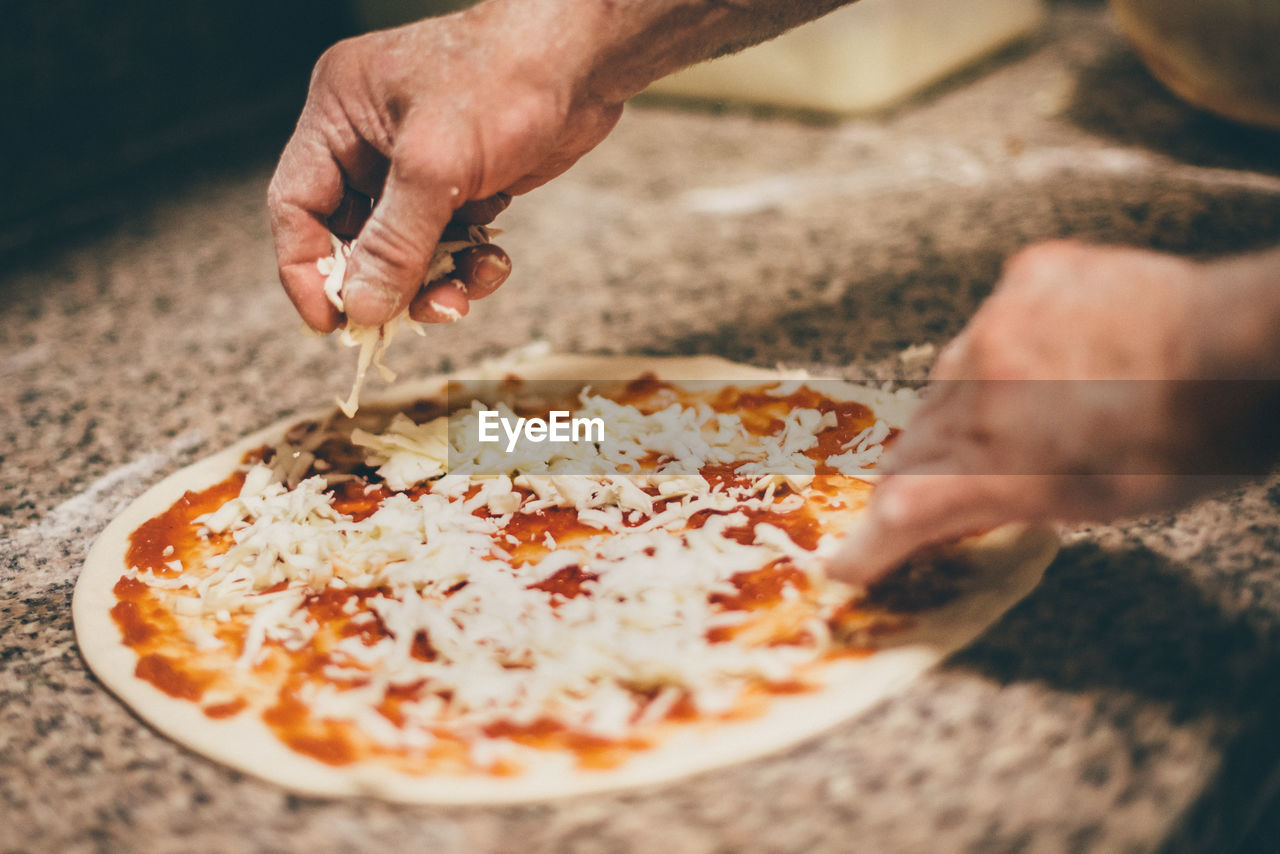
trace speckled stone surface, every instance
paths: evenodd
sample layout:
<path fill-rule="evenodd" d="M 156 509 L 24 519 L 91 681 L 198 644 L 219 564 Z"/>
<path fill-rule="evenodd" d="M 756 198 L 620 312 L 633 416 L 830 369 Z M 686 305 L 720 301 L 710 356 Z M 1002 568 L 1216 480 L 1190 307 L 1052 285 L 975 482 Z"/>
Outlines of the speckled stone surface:
<path fill-rule="evenodd" d="M 262 203 L 269 160 L 197 175 L 113 224 L 34 252 L 6 276 L 0 302 L 0 851 L 849 851 L 1086 851 L 1229 850 L 1275 795 L 1280 752 L 1280 481 L 1260 482 L 1168 516 L 1074 531 L 1038 590 L 974 644 L 901 695 L 816 740 L 768 759 L 645 790 L 516 808 L 410 808 L 298 798 L 195 757 L 147 728 L 87 674 L 74 645 L 69 610 L 73 582 L 91 540 L 124 504 L 162 476 L 283 415 L 328 399 L 349 380 L 351 353 L 304 334 L 276 285 Z M 463 365 L 540 337 L 565 350 L 720 354 L 757 363 L 837 366 L 855 375 L 902 375 L 897 355 L 908 344 L 946 341 L 989 290 L 1003 257 L 1032 240 L 1063 235 L 1213 254 L 1280 240 L 1280 141 L 1231 128 L 1178 105 L 1143 73 L 1095 7 L 1058 7 L 1048 33 L 888 116 L 831 124 L 634 107 L 609 141 L 561 180 L 516 203 L 499 224 L 518 267 L 512 282 L 463 322 L 393 348 L 391 362 L 407 374 Z"/>

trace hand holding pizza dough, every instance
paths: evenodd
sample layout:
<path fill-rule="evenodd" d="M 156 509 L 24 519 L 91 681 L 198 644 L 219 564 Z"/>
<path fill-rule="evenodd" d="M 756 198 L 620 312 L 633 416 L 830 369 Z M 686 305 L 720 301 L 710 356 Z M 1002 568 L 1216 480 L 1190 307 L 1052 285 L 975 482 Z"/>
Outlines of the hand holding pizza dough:
<path fill-rule="evenodd" d="M 302 317 L 320 332 L 335 329 L 341 318 L 327 297 L 315 262 L 331 253 L 330 230 L 357 235 L 347 266 L 343 293 L 348 320 L 360 326 L 379 326 L 409 307 L 415 320 L 453 320 L 466 313 L 468 300 L 494 291 L 511 268 L 504 254 L 490 246 L 472 249 L 457 281 L 422 281 L 447 224 L 485 224 L 506 206 L 507 196 L 526 192 L 562 173 L 606 136 L 621 115 L 623 102 L 654 79 L 696 61 L 764 39 L 842 4 L 837 0 L 795 5 L 762 0 L 730 6 L 711 4 L 686 9 L 674 0 L 607 5 L 570 0 L 533 4 L 496 0 L 462 12 L 343 41 L 325 53 L 315 67 L 306 104 L 271 184 L 269 201 L 281 280 Z"/>
<path fill-rule="evenodd" d="M 921 547 L 1015 521 L 1108 520 L 1167 507 L 1245 474 L 1263 472 L 1280 449 L 1275 431 L 1280 347 L 1280 297 L 1273 286 L 1280 268 L 1280 251 L 1205 264 L 1145 251 L 1055 242 L 1034 247 L 1011 259 L 994 293 L 934 366 L 932 397 L 922 406 L 887 461 L 888 476 L 879 484 L 866 516 L 855 527 L 831 567 L 834 574 L 858 582 L 872 582 Z"/>

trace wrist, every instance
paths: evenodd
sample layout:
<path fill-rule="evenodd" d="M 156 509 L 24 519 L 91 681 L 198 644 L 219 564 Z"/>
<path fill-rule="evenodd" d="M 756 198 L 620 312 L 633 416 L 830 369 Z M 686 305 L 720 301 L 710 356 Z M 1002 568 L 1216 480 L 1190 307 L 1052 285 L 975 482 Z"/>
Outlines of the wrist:
<path fill-rule="evenodd" d="M 534 73 L 555 72 L 570 79 L 576 100 L 615 106 L 643 90 L 651 82 L 691 64 L 758 43 L 826 13 L 851 0 L 811 0 L 802 4 L 789 0 L 538 0 L 489 0 L 463 13 L 492 33 L 501 35 L 515 55 L 530 57 Z"/>
<path fill-rule="evenodd" d="M 485 43 L 486 64 L 476 69 L 479 75 L 502 69 L 505 84 L 514 88 L 514 94 L 529 92 L 553 98 L 567 111 L 594 106 L 616 106 L 633 92 L 622 94 L 613 87 L 600 88 L 594 85 L 596 81 L 614 77 L 608 61 L 613 41 L 618 37 L 615 12 L 610 4 L 592 0 L 550 0 L 531 4 L 525 0 L 488 0 L 456 14 L 460 30 Z"/>

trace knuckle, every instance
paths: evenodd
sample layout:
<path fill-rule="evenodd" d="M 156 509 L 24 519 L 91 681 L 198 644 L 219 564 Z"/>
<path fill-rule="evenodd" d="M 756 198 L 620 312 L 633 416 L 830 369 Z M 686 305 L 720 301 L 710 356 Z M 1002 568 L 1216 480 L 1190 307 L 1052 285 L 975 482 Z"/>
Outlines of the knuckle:
<path fill-rule="evenodd" d="M 447 183 L 442 177 L 441 163 L 439 158 L 428 151 L 418 134 L 406 133 L 397 145 L 392 158 L 391 169 L 392 177 L 398 182 L 415 187 L 423 187 L 439 185 Z"/>
<path fill-rule="evenodd" d="M 390 151 L 390 169 L 388 180 L 421 190 L 426 189 L 442 191 L 450 209 L 475 196 L 470 193 L 473 188 L 460 180 L 472 158 L 472 151 L 439 126 L 424 122 L 420 114 L 414 113 L 401 123 L 394 145 Z M 448 194 L 452 188 L 457 188 L 462 192 L 456 196 Z"/>
<path fill-rule="evenodd" d="M 996 312 L 990 312 L 976 318 L 966 331 L 963 344 L 964 353 L 972 379 L 987 379 L 999 364 L 1001 350 L 1002 338 L 1000 318 Z"/>
<path fill-rule="evenodd" d="M 369 219 L 360 234 L 356 249 L 362 257 L 363 264 L 373 266 L 389 277 L 397 280 L 412 278 L 414 274 L 421 275 L 422 260 L 420 247 L 410 233 L 384 218 L 376 216 Z"/>
<path fill-rule="evenodd" d="M 900 474 L 885 483 L 876 492 L 876 506 L 878 521 L 886 527 L 895 529 L 907 527 L 914 521 L 915 516 L 927 501 L 933 488 L 931 484 L 933 477 L 926 475 Z"/>
<path fill-rule="evenodd" d="M 1013 255 L 1005 265 L 1004 278 L 1012 282 L 1032 281 L 1054 273 L 1065 265 L 1072 263 L 1080 254 L 1081 244 L 1076 241 L 1064 239 L 1056 239 L 1035 244 L 1024 248 Z"/>
<path fill-rule="evenodd" d="M 311 82 L 313 87 L 319 84 L 343 77 L 351 68 L 360 51 L 360 36 L 341 40 L 332 45 L 323 52 L 317 60 L 313 68 Z"/>
<path fill-rule="evenodd" d="M 310 80 L 310 88 L 313 90 L 334 76 L 337 70 L 344 63 L 343 54 L 345 50 L 342 41 L 326 49 L 320 56 L 313 67 Z"/>
<path fill-rule="evenodd" d="M 943 346 L 938 355 L 932 368 L 930 378 L 933 382 L 957 380 L 965 374 L 967 365 L 968 332 L 959 335 Z"/>

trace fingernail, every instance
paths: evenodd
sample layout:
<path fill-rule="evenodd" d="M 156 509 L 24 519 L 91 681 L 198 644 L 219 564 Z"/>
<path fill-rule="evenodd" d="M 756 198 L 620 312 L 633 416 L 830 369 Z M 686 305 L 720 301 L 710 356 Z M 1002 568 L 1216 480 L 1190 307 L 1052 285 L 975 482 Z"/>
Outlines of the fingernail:
<path fill-rule="evenodd" d="M 502 259 L 494 257 L 488 257 L 483 259 L 477 264 L 473 274 L 476 283 L 485 288 L 499 284 L 509 273 L 511 269 L 510 263 Z"/>

